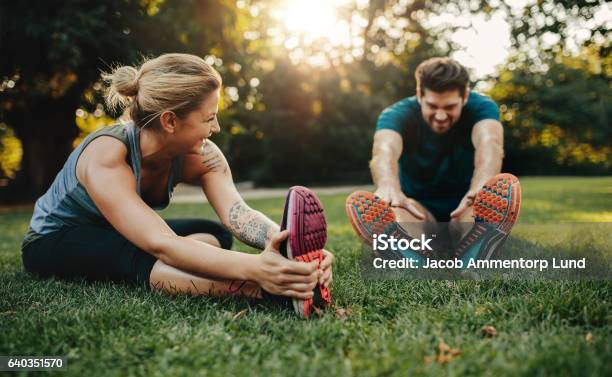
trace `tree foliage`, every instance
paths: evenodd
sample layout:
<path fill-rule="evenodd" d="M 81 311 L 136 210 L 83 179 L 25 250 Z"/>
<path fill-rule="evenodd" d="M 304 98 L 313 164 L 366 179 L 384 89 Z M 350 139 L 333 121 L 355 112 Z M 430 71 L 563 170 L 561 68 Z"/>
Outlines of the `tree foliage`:
<path fill-rule="evenodd" d="M 546 62 L 548 69 L 544 73 L 514 64 L 502 71 L 491 93 L 494 99 L 501 104 L 502 118 L 506 124 L 507 154 L 511 156 L 510 162 L 512 170 L 525 174 L 577 173 L 609 173 L 611 168 L 612 140 L 612 131 L 609 124 L 612 119 L 612 97 L 610 89 L 610 81 L 612 70 L 612 61 L 609 57 L 602 59 L 597 53 L 598 47 L 584 48 L 583 56 L 575 57 L 560 57 Z"/>
<path fill-rule="evenodd" d="M 433 25 L 429 20 L 444 12 L 469 21 L 470 15 L 504 13 L 511 27 L 512 57 L 491 80 L 491 93 L 502 107 L 507 136 L 506 166 L 518 172 L 605 173 L 610 171 L 610 34 L 609 22 L 597 22 L 594 17 L 605 2 L 533 0 L 520 9 L 509 2 L 486 0 L 449 0 L 437 2 L 414 0 L 379 0 L 346 2 L 338 11 L 338 21 L 352 30 L 351 42 L 331 44 L 329 36 L 311 38 L 304 32 L 291 32 L 273 16 L 273 9 L 283 3 L 279 0 L 184 0 L 123 0 L 91 1 L 85 6 L 79 0 L 51 0 L 43 2 L 0 2 L 0 135 L 4 141 L 1 152 L 4 175 L 12 179 L 9 187 L 0 189 L 1 200 L 18 198 L 17 193 L 32 198 L 46 189 L 74 145 L 86 134 L 118 117 L 104 108 L 99 74 L 117 64 L 137 64 L 145 57 L 168 52 L 185 52 L 201 56 L 221 72 L 224 82 L 221 117 L 223 132 L 214 139 L 228 155 L 236 180 L 254 180 L 262 185 L 369 180 L 368 163 L 376 118 L 382 109 L 395 101 L 415 93 L 414 70 L 424 58 L 450 54 L 458 48 L 451 37 L 453 31 L 471 26 L 450 24 Z M 14 177 L 10 176 L 19 158 L 8 150 L 23 149 L 20 168 Z M 577 38 L 576 25 L 589 32 Z"/>
<path fill-rule="evenodd" d="M 83 2 L 76 0 L 52 0 L 41 2 L 0 2 L 0 39 L 3 58 L 0 62 L 0 123 L 13 130 L 23 147 L 23 158 L 20 169 L 11 187 L 2 191 L 5 199 L 36 196 L 46 189 L 64 162 L 80 132 L 75 123 L 75 112 L 79 107 L 93 111 L 100 105 L 100 71 L 109 70 L 113 64 L 136 64 L 143 57 L 169 51 L 188 51 L 200 53 L 215 48 L 232 47 L 225 37 L 231 36 L 235 13 L 232 3 L 225 1 L 205 1 L 119 0 Z"/>

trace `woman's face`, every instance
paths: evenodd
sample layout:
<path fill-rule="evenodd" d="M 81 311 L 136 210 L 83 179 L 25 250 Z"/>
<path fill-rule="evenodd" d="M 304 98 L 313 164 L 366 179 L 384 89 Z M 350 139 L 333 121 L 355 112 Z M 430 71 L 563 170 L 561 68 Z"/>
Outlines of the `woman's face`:
<path fill-rule="evenodd" d="M 220 127 L 217 118 L 219 98 L 219 91 L 217 90 L 206 97 L 200 106 L 183 118 L 177 119 L 176 141 L 178 142 L 180 150 L 189 154 L 200 154 L 206 141 L 212 134 L 220 132 Z"/>

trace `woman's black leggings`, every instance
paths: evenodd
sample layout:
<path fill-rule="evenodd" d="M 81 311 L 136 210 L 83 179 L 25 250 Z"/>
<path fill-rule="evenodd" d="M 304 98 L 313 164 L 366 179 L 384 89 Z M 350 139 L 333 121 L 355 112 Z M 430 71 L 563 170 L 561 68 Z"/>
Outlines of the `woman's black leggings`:
<path fill-rule="evenodd" d="M 149 287 L 149 279 L 151 271 L 157 259 L 152 255 L 140 249 L 111 227 L 104 227 L 83 225 L 62 229 L 58 231 L 43 235 L 23 247 L 22 252 L 22 259 L 25 270 L 44 278 L 55 277 L 62 279 L 108 280 L 119 282 L 125 282 Z M 202 219 L 165 220 L 178 236 L 186 236 L 197 233 L 205 233 L 212 234 L 219 242 L 222 248 L 227 249 L 231 248 L 232 242 L 232 235 L 218 222 Z"/>

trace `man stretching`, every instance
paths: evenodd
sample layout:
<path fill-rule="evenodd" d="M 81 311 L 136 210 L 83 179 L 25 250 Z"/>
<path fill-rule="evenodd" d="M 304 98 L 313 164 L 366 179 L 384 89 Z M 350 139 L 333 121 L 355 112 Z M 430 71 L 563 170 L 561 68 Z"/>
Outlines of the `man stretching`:
<path fill-rule="evenodd" d="M 503 131 L 497 105 L 489 98 L 469 90 L 469 78 L 467 70 L 457 62 L 448 58 L 432 58 L 421 63 L 415 73 L 417 88 L 416 96 L 403 99 L 384 110 L 378 118 L 370 167 L 376 190 L 375 194 L 360 192 L 350 195 L 347 201 L 347 213 L 357 233 L 370 244 L 375 232 L 392 231 L 389 227 L 396 223 L 437 222 L 466 223 L 470 222 L 487 223 L 506 236 L 517 217 L 520 203 L 520 188 L 517 178 L 509 174 L 500 174 L 503 156 Z M 465 242 L 479 228 L 470 226 L 472 231 L 459 232 Z M 464 255 L 467 251 L 459 245 L 454 252 Z M 495 250 L 488 246 L 485 257 L 490 257 Z M 471 252 L 472 256 L 483 256 L 480 250 Z"/>

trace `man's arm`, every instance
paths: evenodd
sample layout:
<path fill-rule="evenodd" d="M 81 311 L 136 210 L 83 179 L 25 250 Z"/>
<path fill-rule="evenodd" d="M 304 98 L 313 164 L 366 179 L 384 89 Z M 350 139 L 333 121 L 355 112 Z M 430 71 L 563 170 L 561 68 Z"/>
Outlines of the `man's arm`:
<path fill-rule="evenodd" d="M 474 168 L 470 188 L 456 209 L 451 214 L 451 218 L 458 218 L 467 208 L 471 206 L 476 195 L 482 186 L 488 179 L 501 172 L 502 162 L 504 156 L 503 145 L 503 127 L 499 121 L 491 119 L 484 119 L 474 125 L 471 136 L 473 145 L 475 149 Z"/>
<path fill-rule="evenodd" d="M 414 200 L 406 197 L 401 190 L 399 175 L 399 166 L 398 161 L 401 155 L 403 148 L 403 142 L 402 137 L 398 132 L 387 129 L 382 129 L 375 132 L 372 156 L 370 163 L 370 167 L 373 180 L 376 187 L 376 195 L 389 202 L 392 206 L 399 207 L 403 207 L 419 219 L 425 219 L 424 214 L 420 212 L 414 204 Z"/>
<path fill-rule="evenodd" d="M 486 119 L 479 122 L 473 127 L 472 134 L 472 142 L 475 149 L 474 170 L 469 191 L 479 190 L 486 181 L 493 176 L 501 172 L 502 162 L 504 156 L 503 143 L 503 127 L 499 121 L 490 119 Z"/>
<path fill-rule="evenodd" d="M 372 159 L 370 162 L 370 167 L 373 180 L 376 187 L 384 191 L 401 191 L 400 185 L 399 174 L 398 161 L 401 155 L 403 147 L 401 135 L 395 131 L 384 129 L 379 130 L 375 133 L 372 154 Z"/>

